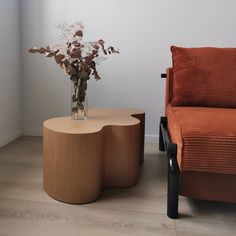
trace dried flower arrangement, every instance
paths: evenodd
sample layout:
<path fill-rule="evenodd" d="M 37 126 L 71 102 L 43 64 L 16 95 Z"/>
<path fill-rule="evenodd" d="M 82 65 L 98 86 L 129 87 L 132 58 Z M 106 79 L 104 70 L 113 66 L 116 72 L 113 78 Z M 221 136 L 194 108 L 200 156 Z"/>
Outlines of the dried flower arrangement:
<path fill-rule="evenodd" d="M 115 53 L 119 53 L 119 51 L 115 49 L 111 46 L 105 48 L 105 43 L 103 39 L 97 41 L 91 42 L 83 42 L 84 26 L 81 22 L 70 25 L 63 23 L 57 27 L 63 32 L 60 39 L 65 41 L 63 45 L 57 45 L 53 47 L 48 46 L 44 47 L 36 48 L 29 48 L 29 53 L 38 53 L 43 54 L 47 57 L 54 58 L 56 62 L 64 71 L 70 78 L 73 84 L 72 105 L 72 117 L 78 118 L 78 113 L 82 112 L 85 118 L 87 117 L 86 110 L 84 105 L 86 94 L 87 86 L 87 82 L 92 74 L 96 80 L 100 80 L 101 78 L 98 73 L 96 67 L 99 58 L 101 58 L 101 54 L 106 56 Z"/>

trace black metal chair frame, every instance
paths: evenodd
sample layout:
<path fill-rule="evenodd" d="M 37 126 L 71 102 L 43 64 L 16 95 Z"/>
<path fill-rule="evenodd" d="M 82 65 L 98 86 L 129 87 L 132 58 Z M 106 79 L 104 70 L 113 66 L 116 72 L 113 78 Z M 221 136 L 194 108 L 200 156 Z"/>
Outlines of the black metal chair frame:
<path fill-rule="evenodd" d="M 159 150 L 162 151 L 166 151 L 167 155 L 168 174 L 167 195 L 167 214 L 169 218 L 174 219 L 178 218 L 178 208 L 179 188 L 179 169 L 177 159 L 177 146 L 176 144 L 171 142 L 171 139 L 168 130 L 167 121 L 168 123 L 167 117 L 161 117 L 159 127 Z M 161 78 L 166 78 L 166 74 L 161 74 Z"/>

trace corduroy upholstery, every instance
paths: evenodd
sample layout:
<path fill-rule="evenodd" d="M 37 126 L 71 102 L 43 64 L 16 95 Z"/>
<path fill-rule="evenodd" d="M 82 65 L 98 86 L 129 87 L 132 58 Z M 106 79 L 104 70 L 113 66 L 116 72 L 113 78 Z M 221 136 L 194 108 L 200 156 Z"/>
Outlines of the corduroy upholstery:
<path fill-rule="evenodd" d="M 173 68 L 167 68 L 166 93 L 166 108 L 165 112 L 168 120 L 168 129 L 172 142 L 177 144 L 177 158 L 180 171 L 179 176 L 179 194 L 193 198 L 211 200 L 231 202 L 236 203 L 236 66 L 236 49 L 199 48 L 191 49 L 172 47 L 173 59 Z M 194 60 L 195 53 L 198 59 Z"/>
<path fill-rule="evenodd" d="M 236 174 L 236 109 L 218 108 L 194 107 L 174 107 L 169 104 L 167 108 L 168 128 L 172 141 L 177 144 L 177 155 L 179 166 L 181 171 L 193 171 L 228 174 Z"/>
<path fill-rule="evenodd" d="M 213 107 L 236 108 L 236 48 L 215 48 L 211 47 L 199 48 L 184 48 L 173 46 L 171 47 L 174 73 L 173 86 L 173 97 L 170 103 L 174 106 L 200 106 Z"/>
<path fill-rule="evenodd" d="M 236 203 L 236 175 L 222 174 L 202 172 L 188 171 L 183 171 L 179 173 L 179 194 L 185 196 L 196 199 L 208 200 L 221 201 L 227 202 Z"/>

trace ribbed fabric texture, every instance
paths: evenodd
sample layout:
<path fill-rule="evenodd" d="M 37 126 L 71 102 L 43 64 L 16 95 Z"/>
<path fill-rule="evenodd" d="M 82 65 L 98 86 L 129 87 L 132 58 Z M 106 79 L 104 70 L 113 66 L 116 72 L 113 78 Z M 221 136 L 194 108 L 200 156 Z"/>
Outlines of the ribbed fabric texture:
<path fill-rule="evenodd" d="M 180 172 L 179 177 L 179 194 L 185 196 L 195 199 L 211 200 L 218 201 L 222 201 L 227 202 L 236 203 L 236 175 L 222 174 L 191 171 L 183 171 L 185 172 Z"/>
<path fill-rule="evenodd" d="M 211 108 L 199 107 L 172 107 L 170 104 L 167 108 L 168 127 L 172 141 L 178 144 L 178 161 L 181 171 L 195 171 L 229 174 L 236 174 L 236 109 Z"/>
<path fill-rule="evenodd" d="M 184 48 L 171 46 L 173 65 L 173 97 L 171 104 L 175 106 L 196 106 L 236 108 L 236 48 L 215 48 L 211 47 L 199 48 Z"/>
<path fill-rule="evenodd" d="M 183 169 L 188 170 L 192 170 L 193 172 L 197 168 L 199 171 L 221 173 L 236 174 L 236 136 L 232 137 L 222 136 L 217 137 L 214 135 L 202 135 L 191 133 L 193 134 L 187 134 L 183 135 L 183 144 L 184 142 L 183 155 L 184 160 L 183 163 Z"/>

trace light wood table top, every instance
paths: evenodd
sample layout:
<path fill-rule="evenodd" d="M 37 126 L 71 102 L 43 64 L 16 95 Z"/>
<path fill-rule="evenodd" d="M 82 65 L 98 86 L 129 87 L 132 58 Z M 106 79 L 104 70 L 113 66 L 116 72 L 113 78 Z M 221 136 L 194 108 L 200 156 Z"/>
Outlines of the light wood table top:
<path fill-rule="evenodd" d="M 103 129 L 103 127 L 116 125 L 117 126 L 129 126 L 138 124 L 140 121 L 136 118 L 131 115 L 138 114 L 144 114 L 144 112 L 140 110 L 134 109 L 91 109 L 88 114 L 88 118 L 85 120 L 74 120 L 70 117 L 61 117 L 50 119 L 44 122 L 44 127 L 45 127 L 56 132 L 72 134 L 76 134 L 91 133 L 97 132 Z"/>

